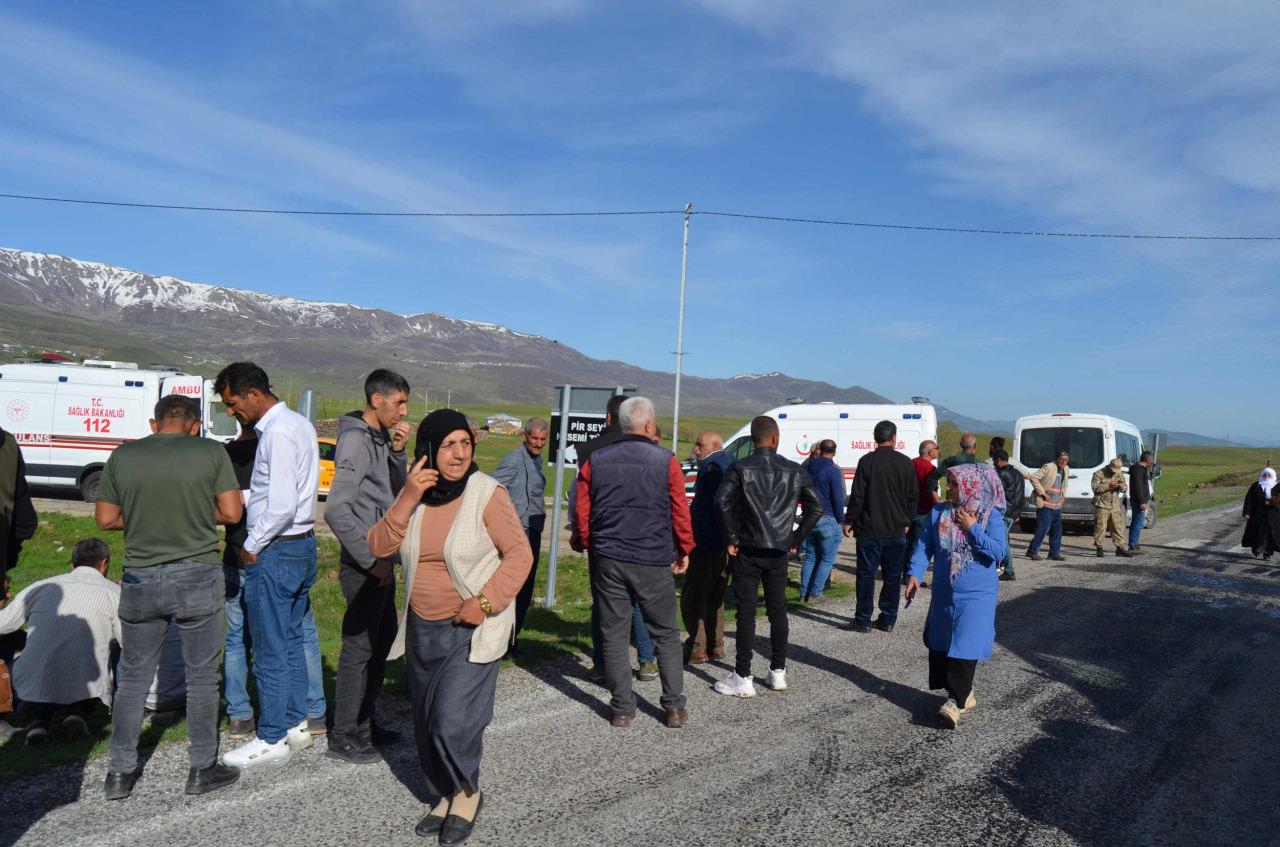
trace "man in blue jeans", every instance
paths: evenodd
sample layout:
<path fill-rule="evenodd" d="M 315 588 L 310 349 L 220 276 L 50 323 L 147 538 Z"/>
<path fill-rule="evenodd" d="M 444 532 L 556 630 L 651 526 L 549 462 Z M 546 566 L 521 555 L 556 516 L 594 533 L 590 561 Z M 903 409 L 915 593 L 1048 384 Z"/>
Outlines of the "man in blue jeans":
<path fill-rule="evenodd" d="M 119 604 L 121 644 L 104 794 L 107 801 L 128 798 L 140 773 L 137 750 L 145 703 L 155 675 L 169 624 L 176 623 L 181 637 L 186 679 L 190 769 L 185 792 L 198 795 L 236 782 L 238 771 L 218 764 L 218 713 L 217 662 L 222 649 L 222 581 L 219 566 L 217 524 L 232 525 L 242 518 L 242 501 L 229 459 L 219 444 L 199 437 L 201 418 L 199 404 L 187 396 L 169 395 L 156 404 L 150 437 L 123 444 L 113 452 L 103 471 L 94 519 L 101 530 L 124 530 L 126 552 Z"/>
<path fill-rule="evenodd" d="M 239 768 L 287 761 L 294 752 L 313 744 L 306 713 L 308 680 L 304 622 L 310 609 L 309 591 L 316 577 L 315 507 L 319 473 L 318 447 L 314 427 L 272 394 L 267 374 L 255 364 L 240 362 L 225 367 L 215 379 L 214 390 L 242 427 L 252 426 L 259 436 L 247 507 L 246 537 L 239 556 L 245 573 L 244 596 L 246 617 L 254 651 L 254 674 L 257 681 L 260 710 L 255 739 L 221 757 L 225 764 Z"/>
<path fill-rule="evenodd" d="M 1154 461 L 1154 453 L 1143 450 L 1138 461 L 1130 466 L 1129 487 L 1129 494 L 1132 513 L 1128 536 L 1129 554 L 1141 554 L 1140 539 L 1141 531 L 1145 527 L 1147 514 L 1150 508 L 1151 493 L 1150 482 L 1150 469 Z"/>
<path fill-rule="evenodd" d="M 245 626 L 244 571 L 239 559 L 241 548 L 247 535 L 246 522 L 243 518 L 236 525 L 226 527 L 223 560 L 223 571 L 225 583 L 225 615 L 227 627 L 223 666 L 224 672 L 224 695 L 227 702 L 228 739 L 243 740 L 256 735 L 253 707 L 247 689 L 249 665 L 252 649 L 251 640 Z M 314 616 L 310 609 L 304 621 L 304 630 L 308 677 L 307 713 L 309 730 L 313 735 L 326 733 L 327 704 L 323 684 L 323 668 Z M 244 499 L 248 499 L 252 470 L 257 447 L 257 436 L 255 430 L 245 427 L 237 440 L 227 443 L 226 448 Z"/>
<path fill-rule="evenodd" d="M 1036 529 L 1027 552 L 1027 559 L 1040 560 L 1039 550 L 1047 534 L 1050 541 L 1050 560 L 1065 561 L 1062 551 L 1062 537 L 1063 533 L 1062 512 L 1067 483 L 1070 478 L 1069 454 L 1064 451 L 1057 456 L 1055 462 L 1049 463 L 1027 476 L 1033 487 L 1036 516 Z"/>
<path fill-rule="evenodd" d="M 883 571 L 883 584 L 879 598 L 880 614 L 873 626 L 884 632 L 891 632 L 896 622 L 901 594 L 901 578 L 906 537 L 916 514 L 919 486 L 913 462 L 896 449 L 897 429 L 893 421 L 883 420 L 875 426 L 872 434 L 877 448 L 859 460 L 852 486 L 845 518 L 844 534 L 857 536 L 857 600 L 855 616 L 848 628 L 856 632 L 869 632 L 873 625 L 871 619 L 874 603 L 877 572 Z"/>
<path fill-rule="evenodd" d="M 804 542 L 804 558 L 800 579 L 800 598 L 803 603 L 821 597 L 835 564 L 841 541 L 841 525 L 844 521 L 845 505 L 845 493 L 843 473 L 834 462 L 837 446 L 834 440 L 826 439 L 818 443 L 816 455 L 812 456 L 804 469 L 809 476 L 823 506 L 823 514 Z"/>

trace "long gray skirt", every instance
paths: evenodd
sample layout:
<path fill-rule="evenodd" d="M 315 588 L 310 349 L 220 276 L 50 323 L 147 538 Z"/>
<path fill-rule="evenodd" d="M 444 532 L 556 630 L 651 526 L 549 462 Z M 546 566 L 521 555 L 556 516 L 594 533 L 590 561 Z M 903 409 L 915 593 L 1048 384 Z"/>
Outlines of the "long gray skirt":
<path fill-rule="evenodd" d="M 473 627 L 453 624 L 452 620 L 426 621 L 411 612 L 407 616 L 406 673 L 414 719 L 415 738 L 421 767 L 431 794 L 444 797 L 465 789 L 478 790 L 484 730 L 492 719 L 499 661 L 476 665 L 468 660 Z"/>

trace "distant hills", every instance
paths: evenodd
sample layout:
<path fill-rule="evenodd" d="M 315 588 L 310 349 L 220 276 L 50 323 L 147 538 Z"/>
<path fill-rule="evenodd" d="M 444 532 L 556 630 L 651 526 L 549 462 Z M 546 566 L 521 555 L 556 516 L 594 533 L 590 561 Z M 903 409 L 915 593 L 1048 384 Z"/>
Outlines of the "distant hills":
<path fill-rule="evenodd" d="M 549 404 L 552 386 L 560 384 L 633 385 L 669 410 L 674 389 L 673 373 L 643 369 L 620 361 L 594 359 L 557 340 L 489 323 L 462 320 L 434 313 L 405 315 L 343 303 L 325 303 L 194 282 L 55 255 L 0 248 L 0 339 L 10 348 L 68 351 L 74 355 L 174 365 L 190 371 L 211 373 L 230 360 L 249 359 L 263 363 L 275 376 L 313 387 L 322 394 L 352 395 L 366 373 L 387 364 L 403 372 L 418 393 L 429 391 L 433 397 L 450 390 L 456 403 Z M 892 399 L 862 386 L 842 387 L 776 372 L 714 379 L 686 375 L 682 382 L 682 411 L 687 414 L 744 416 L 797 399 L 843 403 L 893 403 Z M 940 420 L 948 420 L 964 431 L 1012 433 L 1013 421 L 975 419 L 935 403 Z M 1173 431 L 1172 444 L 1231 444 L 1235 442 Z"/>

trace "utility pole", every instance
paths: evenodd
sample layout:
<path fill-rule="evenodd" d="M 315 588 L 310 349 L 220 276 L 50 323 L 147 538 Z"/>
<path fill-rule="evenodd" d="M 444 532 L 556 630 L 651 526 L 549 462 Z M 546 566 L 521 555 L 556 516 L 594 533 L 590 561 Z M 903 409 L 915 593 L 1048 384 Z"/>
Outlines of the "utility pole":
<path fill-rule="evenodd" d="M 681 376 L 682 376 L 683 342 L 685 311 L 689 230 L 690 219 L 693 212 L 692 203 L 686 203 L 684 210 L 683 242 L 680 283 L 678 328 L 673 406 L 672 451 L 678 453 Z"/>
<path fill-rule="evenodd" d="M 450 387 L 447 392 L 446 408 L 452 408 L 451 395 L 452 392 Z"/>

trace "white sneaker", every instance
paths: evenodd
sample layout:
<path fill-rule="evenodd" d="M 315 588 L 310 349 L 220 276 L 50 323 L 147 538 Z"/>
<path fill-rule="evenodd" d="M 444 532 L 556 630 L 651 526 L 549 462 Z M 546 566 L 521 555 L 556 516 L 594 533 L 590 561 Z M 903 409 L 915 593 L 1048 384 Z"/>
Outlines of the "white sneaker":
<path fill-rule="evenodd" d="M 221 758 L 223 765 L 243 769 L 265 764 L 282 765 L 291 758 L 292 752 L 286 738 L 272 744 L 255 737 L 255 738 L 238 748 L 223 754 Z"/>
<path fill-rule="evenodd" d="M 948 698 L 939 709 L 938 714 L 943 723 L 950 728 L 957 728 L 963 710 L 959 707 L 954 699 Z"/>
<path fill-rule="evenodd" d="M 771 669 L 764 683 L 767 688 L 776 691 L 782 691 L 787 689 L 786 674 L 785 669 Z"/>
<path fill-rule="evenodd" d="M 304 718 L 300 724 L 288 730 L 286 738 L 289 748 L 294 752 L 299 752 L 312 746 L 314 742 L 313 737 L 308 728 L 309 724 L 308 719 Z"/>
<path fill-rule="evenodd" d="M 714 691 L 721 694 L 746 698 L 754 697 L 756 693 L 751 677 L 739 677 L 735 672 L 731 672 L 726 678 L 715 683 L 713 687 Z"/>

